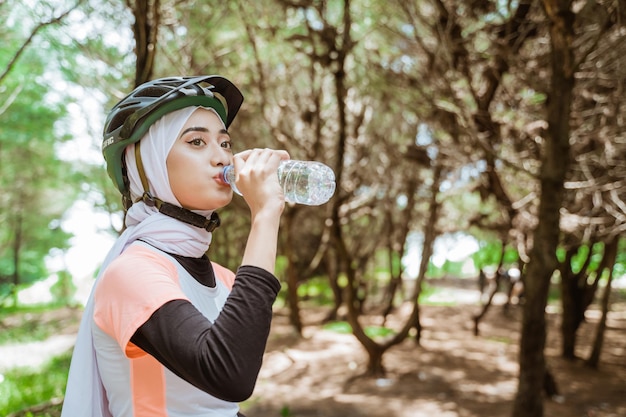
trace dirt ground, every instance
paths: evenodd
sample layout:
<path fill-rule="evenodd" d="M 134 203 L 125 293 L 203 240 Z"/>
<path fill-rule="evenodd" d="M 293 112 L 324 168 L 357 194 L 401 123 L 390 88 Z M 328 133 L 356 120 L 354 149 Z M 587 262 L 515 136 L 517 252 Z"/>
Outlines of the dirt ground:
<path fill-rule="evenodd" d="M 263 367 L 253 399 L 244 405 L 244 411 L 248 417 L 430 417 L 461 417 L 510 416 L 514 397 L 517 390 L 519 332 L 522 307 L 513 307 L 506 316 L 501 306 L 493 306 L 481 324 L 479 338 L 473 335 L 472 315 L 477 312 L 478 305 L 426 306 L 420 311 L 423 330 L 420 347 L 411 339 L 388 351 L 383 359 L 388 373 L 384 378 L 362 378 L 368 356 L 353 336 L 324 330 L 319 325 L 326 311 L 307 309 L 303 311 L 307 325 L 304 339 L 294 338 L 285 315 L 277 314 Z M 626 417 L 626 307 L 622 304 L 614 306 L 609 318 L 599 370 L 587 368 L 582 360 L 571 362 L 560 358 L 559 319 L 556 313 L 548 313 L 547 363 L 558 383 L 559 395 L 544 401 L 544 417 Z M 577 356 L 587 358 L 600 312 L 592 309 L 579 332 Z M 401 310 L 393 317 L 398 328 L 408 312 Z"/>
<path fill-rule="evenodd" d="M 471 317 L 479 309 L 466 289 L 458 300 L 464 300 L 454 306 L 425 306 L 421 308 L 422 339 L 418 347 L 413 338 L 389 350 L 383 358 L 388 374 L 383 378 L 363 378 L 367 356 L 353 335 L 326 330 L 320 325 L 328 310 L 304 306 L 302 314 L 305 322 L 304 338 L 295 337 L 288 323 L 286 312 L 277 310 L 262 370 L 253 397 L 241 406 L 247 417 L 469 417 L 510 416 L 517 385 L 518 366 L 517 361 L 521 307 L 513 307 L 506 316 L 501 306 L 494 305 L 481 324 L 481 336 L 474 337 Z M 609 317 L 600 367 L 596 370 L 585 367 L 583 361 L 569 362 L 559 358 L 559 315 L 549 309 L 548 324 L 547 363 L 554 375 L 559 389 L 559 396 L 544 401 L 544 417 L 626 417 L 626 303 L 614 304 Z M 60 333 L 69 335 L 75 332 L 80 311 L 68 309 L 51 313 L 46 317 L 30 317 L 41 325 L 61 322 L 66 323 Z M 577 356 L 587 358 L 600 312 L 591 309 L 579 333 Z M 400 327 L 409 311 L 399 308 L 387 325 Z M 35 415 L 58 416 L 58 403 Z M 380 324 L 379 317 L 371 317 L 370 324 Z M 11 326 L 8 318 L 2 322 L 4 326 Z M 0 348 L 0 357 L 8 353 Z M 449 289 L 460 295 L 459 289 Z"/>

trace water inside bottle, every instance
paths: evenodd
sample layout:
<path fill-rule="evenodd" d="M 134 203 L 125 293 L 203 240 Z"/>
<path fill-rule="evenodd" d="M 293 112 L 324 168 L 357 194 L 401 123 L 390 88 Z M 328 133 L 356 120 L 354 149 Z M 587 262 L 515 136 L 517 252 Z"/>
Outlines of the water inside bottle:
<path fill-rule="evenodd" d="M 279 165 L 278 172 L 279 181 L 283 189 L 286 202 L 310 205 L 320 205 L 325 203 L 333 196 L 336 186 L 334 172 L 327 166 L 321 163 L 312 161 L 306 161 L 288 160 L 283 162 Z M 233 189 L 236 193 L 241 194 L 235 184 L 235 175 L 233 166 L 228 166 L 223 169 L 222 177 Z"/>
<path fill-rule="evenodd" d="M 279 169 L 279 178 L 282 185 L 286 201 L 291 202 L 309 205 L 318 205 L 326 203 L 334 194 L 335 186 L 334 174 L 331 169 L 320 163 L 316 163 L 297 161 L 286 161 Z"/>

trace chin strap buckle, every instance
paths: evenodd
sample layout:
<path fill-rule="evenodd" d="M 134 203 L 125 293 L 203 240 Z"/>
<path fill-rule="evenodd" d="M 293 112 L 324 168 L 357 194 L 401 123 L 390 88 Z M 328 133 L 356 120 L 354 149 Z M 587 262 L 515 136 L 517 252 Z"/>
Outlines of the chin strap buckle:
<path fill-rule="evenodd" d="M 216 228 L 220 226 L 221 222 L 219 215 L 215 212 L 213 212 L 210 217 L 210 218 L 206 219 L 203 228 L 210 232 L 214 231 Z"/>
<path fill-rule="evenodd" d="M 142 195 L 141 199 L 147 206 L 160 208 L 161 204 L 158 203 L 162 203 L 160 200 L 156 199 L 147 191 Z"/>

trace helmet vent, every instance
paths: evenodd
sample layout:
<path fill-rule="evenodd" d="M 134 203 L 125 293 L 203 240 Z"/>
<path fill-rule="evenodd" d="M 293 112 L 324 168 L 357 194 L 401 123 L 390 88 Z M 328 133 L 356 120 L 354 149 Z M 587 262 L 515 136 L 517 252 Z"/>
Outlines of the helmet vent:
<path fill-rule="evenodd" d="M 164 95 L 168 90 L 164 88 L 154 87 L 149 87 L 143 89 L 139 91 L 134 94 L 135 97 L 160 97 Z"/>
<path fill-rule="evenodd" d="M 130 115 L 134 113 L 135 109 L 131 108 L 126 111 L 121 111 L 116 114 L 111 120 L 108 125 L 106 131 L 105 129 L 105 134 L 109 134 L 121 126 Z"/>

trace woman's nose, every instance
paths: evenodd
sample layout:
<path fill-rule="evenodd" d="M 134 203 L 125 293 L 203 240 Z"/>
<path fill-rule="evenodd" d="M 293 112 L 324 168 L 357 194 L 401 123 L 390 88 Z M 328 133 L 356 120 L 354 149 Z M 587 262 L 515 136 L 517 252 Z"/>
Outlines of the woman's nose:
<path fill-rule="evenodd" d="M 220 146 L 216 146 L 211 153 L 211 161 L 213 165 L 220 166 L 224 166 L 232 164 L 232 152 L 228 149 L 224 148 Z"/>

